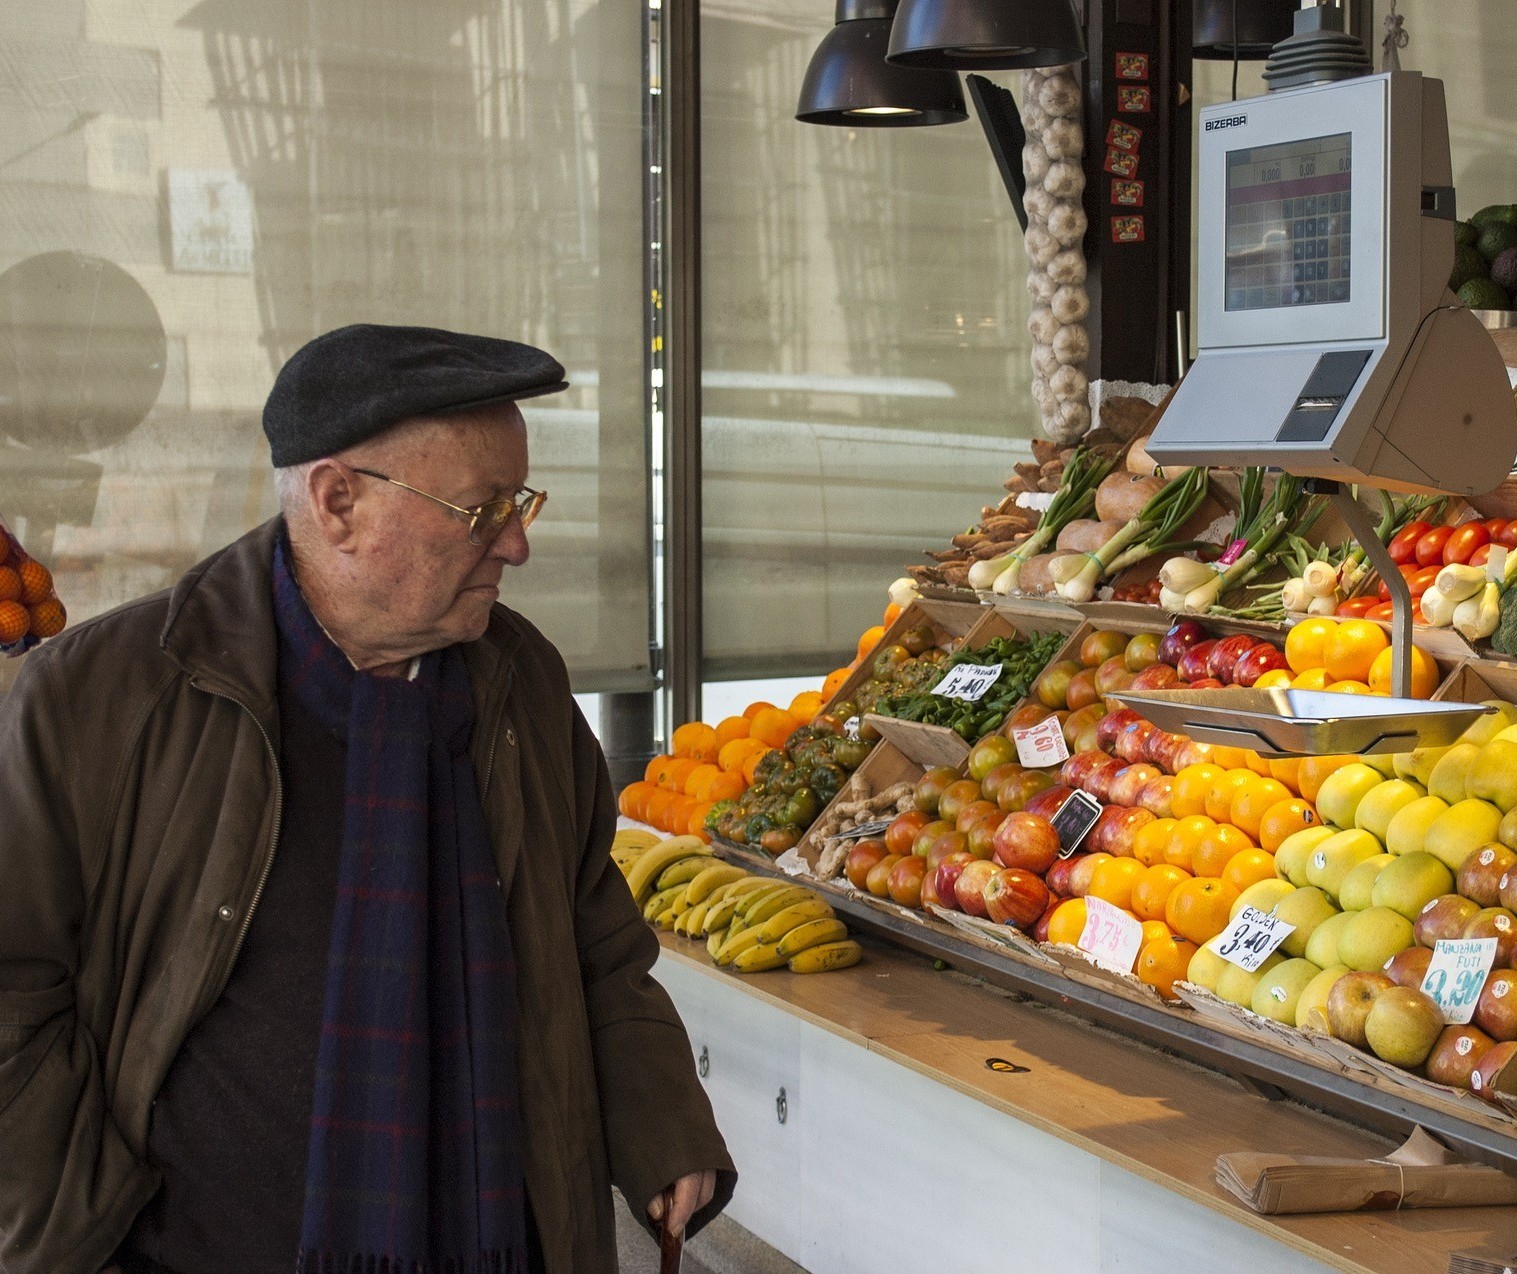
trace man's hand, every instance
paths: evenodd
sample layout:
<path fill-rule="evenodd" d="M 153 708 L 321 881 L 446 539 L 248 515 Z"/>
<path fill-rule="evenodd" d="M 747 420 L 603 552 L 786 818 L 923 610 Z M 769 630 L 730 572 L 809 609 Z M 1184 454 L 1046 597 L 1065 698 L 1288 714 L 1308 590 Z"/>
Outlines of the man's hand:
<path fill-rule="evenodd" d="M 713 1197 L 716 1180 L 715 1170 L 687 1174 L 676 1180 L 669 1188 L 674 1192 L 670 1228 L 676 1232 L 682 1232 L 695 1212 L 707 1205 Z M 656 1226 L 664 1220 L 664 1193 L 660 1193 L 647 1205 L 647 1213 Z"/>

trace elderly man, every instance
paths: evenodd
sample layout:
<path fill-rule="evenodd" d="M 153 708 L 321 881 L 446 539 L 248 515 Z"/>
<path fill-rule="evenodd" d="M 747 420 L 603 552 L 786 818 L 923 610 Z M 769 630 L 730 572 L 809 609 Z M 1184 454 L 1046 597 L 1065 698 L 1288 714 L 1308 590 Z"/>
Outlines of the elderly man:
<path fill-rule="evenodd" d="M 329 333 L 301 349 L 281 371 L 264 412 L 283 513 L 190 571 L 175 588 L 83 624 L 31 654 L 0 719 L 0 1272 L 90 1274 L 117 1264 L 129 1274 L 279 1274 L 357 1269 L 474 1274 L 615 1270 L 611 1183 L 653 1221 L 700 1224 L 730 1198 L 734 1177 L 673 1006 L 648 973 L 658 950 L 607 855 L 615 814 L 603 758 L 572 700 L 562 659 L 528 622 L 496 602 L 504 567 L 527 560 L 527 529 L 545 497 L 530 488 L 525 430 L 516 400 L 565 388 L 560 365 L 527 345 L 425 329 L 360 326 Z"/>

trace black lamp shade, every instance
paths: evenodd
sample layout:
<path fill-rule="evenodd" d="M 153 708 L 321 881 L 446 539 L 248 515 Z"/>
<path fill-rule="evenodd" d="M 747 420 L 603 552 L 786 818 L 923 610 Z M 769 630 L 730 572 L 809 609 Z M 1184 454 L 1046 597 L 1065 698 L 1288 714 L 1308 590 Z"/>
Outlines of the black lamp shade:
<path fill-rule="evenodd" d="M 836 25 L 821 41 L 807 68 L 795 117 L 806 123 L 855 127 L 903 127 L 955 123 L 968 117 L 957 75 L 950 71 L 920 70 L 890 65 L 885 58 L 896 0 L 838 0 Z"/>
<path fill-rule="evenodd" d="M 1234 55 L 1234 12 L 1237 16 L 1237 57 L 1241 60 L 1261 60 L 1268 57 L 1273 45 L 1291 36 L 1295 12 L 1300 8 L 1298 0 L 1194 0 L 1193 17 L 1193 55 L 1202 58 L 1231 60 Z"/>
<path fill-rule="evenodd" d="M 1086 58 L 1084 36 L 1071 0 L 901 0 L 891 34 L 888 61 L 901 66 L 946 68 L 960 70 L 1033 68 L 1080 62 Z"/>

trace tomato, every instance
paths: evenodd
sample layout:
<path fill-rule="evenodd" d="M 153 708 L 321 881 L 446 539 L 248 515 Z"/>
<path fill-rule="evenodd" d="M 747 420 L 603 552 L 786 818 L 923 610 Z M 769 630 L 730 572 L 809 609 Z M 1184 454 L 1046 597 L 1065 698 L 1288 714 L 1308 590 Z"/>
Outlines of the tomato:
<path fill-rule="evenodd" d="M 1339 618 L 1362 618 L 1369 609 L 1379 604 L 1378 599 L 1372 595 L 1365 595 L 1348 599 L 1340 603 L 1335 612 Z"/>
<path fill-rule="evenodd" d="M 1418 565 L 1425 566 L 1436 563 L 1441 563 L 1444 546 L 1453 534 L 1455 528 L 1441 525 L 1426 532 L 1416 541 L 1414 555 Z"/>
<path fill-rule="evenodd" d="M 1477 567 L 1485 566 L 1493 548 L 1498 547 L 1494 542 L 1488 542 L 1477 547 L 1469 560 L 1469 565 Z"/>
<path fill-rule="evenodd" d="M 1508 524 L 1508 519 L 1499 517 L 1493 517 L 1484 519 L 1483 523 L 1493 543 L 1498 541 L 1498 537 Z"/>
<path fill-rule="evenodd" d="M 1496 542 L 1505 547 L 1512 548 L 1517 547 L 1517 517 L 1506 522 L 1502 530 L 1494 535 Z"/>
<path fill-rule="evenodd" d="M 1422 520 L 1416 520 L 1409 523 L 1393 536 L 1387 547 L 1392 560 L 1399 565 L 1413 560 L 1417 541 L 1433 528 L 1430 523 Z"/>
<path fill-rule="evenodd" d="M 1441 564 L 1434 564 L 1419 568 L 1408 577 L 1408 587 L 1414 599 L 1419 598 L 1433 585 L 1441 568 Z"/>
<path fill-rule="evenodd" d="M 1379 621 L 1389 621 L 1393 618 L 1394 602 L 1386 601 L 1370 607 L 1364 614 L 1364 619 Z"/>
<path fill-rule="evenodd" d="M 1413 575 L 1423 568 L 1417 567 L 1416 563 L 1412 561 L 1399 565 L 1398 569 L 1403 578 L 1409 581 Z M 1378 579 L 1377 596 L 1381 602 L 1392 600 L 1389 587 L 1384 579 Z"/>
<path fill-rule="evenodd" d="M 1490 533 L 1482 522 L 1469 522 L 1457 527 L 1444 543 L 1442 551 L 1442 560 L 1444 564 L 1468 564 L 1476 548 L 1489 543 Z"/>

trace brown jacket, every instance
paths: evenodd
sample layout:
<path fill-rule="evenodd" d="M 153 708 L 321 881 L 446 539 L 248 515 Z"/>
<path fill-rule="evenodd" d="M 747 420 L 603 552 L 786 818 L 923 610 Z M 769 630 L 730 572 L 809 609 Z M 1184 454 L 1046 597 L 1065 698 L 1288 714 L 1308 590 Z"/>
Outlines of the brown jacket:
<path fill-rule="evenodd" d="M 144 1154 L 153 1100 L 182 1041 L 223 990 L 272 858 L 280 821 L 275 633 L 270 603 L 271 521 L 192 570 L 174 588 L 78 626 L 35 651 L 0 709 L 0 1270 L 7 1274 L 96 1274 L 158 1185 Z M 497 606 L 485 637 L 465 648 L 478 705 L 473 755 L 517 945 L 521 1075 L 528 1190 L 552 1274 L 616 1270 L 610 1183 L 620 1187 L 636 1213 L 674 1177 L 709 1166 L 724 1170 L 708 1219 L 730 1196 L 734 1177 L 675 1009 L 649 973 L 658 948 L 607 853 L 616 815 L 602 755 L 570 696 L 565 668 L 553 647 L 520 616 Z"/>

